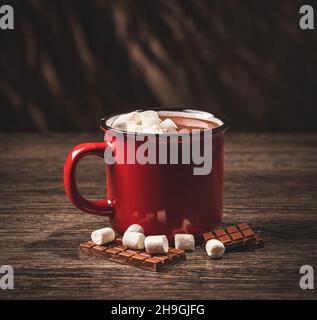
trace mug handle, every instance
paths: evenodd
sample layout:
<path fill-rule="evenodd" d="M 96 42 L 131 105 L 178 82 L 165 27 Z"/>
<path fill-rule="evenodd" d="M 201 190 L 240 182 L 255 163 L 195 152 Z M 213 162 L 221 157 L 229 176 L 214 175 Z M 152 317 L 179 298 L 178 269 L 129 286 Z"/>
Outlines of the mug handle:
<path fill-rule="evenodd" d="M 86 143 L 80 144 L 74 147 L 69 153 L 66 159 L 64 170 L 64 185 L 65 191 L 68 197 L 73 204 L 79 209 L 85 212 L 97 215 L 104 216 L 110 216 L 114 214 L 114 209 L 111 200 L 107 199 L 103 200 L 88 200 L 83 197 L 80 193 L 77 186 L 76 173 L 77 166 L 80 160 L 84 157 L 92 155 L 97 156 L 103 158 L 106 146 L 106 142 L 99 142 L 95 143 Z"/>

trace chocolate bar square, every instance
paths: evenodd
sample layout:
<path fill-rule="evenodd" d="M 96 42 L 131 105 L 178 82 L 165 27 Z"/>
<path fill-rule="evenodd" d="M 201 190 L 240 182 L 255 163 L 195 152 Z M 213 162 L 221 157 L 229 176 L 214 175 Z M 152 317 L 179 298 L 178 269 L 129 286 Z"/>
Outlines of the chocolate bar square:
<path fill-rule="evenodd" d="M 106 257 L 110 259 L 115 259 L 117 254 L 121 252 L 121 250 L 115 249 L 113 248 L 109 248 L 107 249 L 103 252 L 105 256 Z"/>
<path fill-rule="evenodd" d="M 95 246 L 91 248 L 92 252 L 93 255 L 103 257 L 105 255 L 104 252 L 107 248 L 108 250 L 108 247 L 96 245 L 97 246 Z"/>
<path fill-rule="evenodd" d="M 242 234 L 238 231 L 238 232 L 231 233 L 230 236 L 233 241 L 237 241 L 240 240 L 242 241 L 244 239 Z"/>
<path fill-rule="evenodd" d="M 238 231 L 237 227 L 233 226 L 228 226 L 230 227 L 226 227 L 226 229 L 227 233 L 231 234 L 232 233 L 238 232 Z"/>
<path fill-rule="evenodd" d="M 211 239 L 215 239 L 216 238 L 214 234 L 211 232 L 206 232 L 208 233 L 204 233 L 203 236 L 203 240 L 206 242 Z"/>
<path fill-rule="evenodd" d="M 163 266 L 163 262 L 155 257 L 151 258 L 149 258 L 145 260 L 142 264 L 143 267 L 148 268 L 151 270 L 157 271 Z"/>
<path fill-rule="evenodd" d="M 246 229 L 250 229 L 249 225 L 246 223 L 241 223 L 237 225 L 237 228 L 241 231 L 245 230 Z"/>
<path fill-rule="evenodd" d="M 80 244 L 80 249 L 84 252 L 88 254 L 91 254 L 91 250 L 89 250 L 95 246 L 95 244 L 91 241 L 87 241 L 87 242 Z"/>
<path fill-rule="evenodd" d="M 225 236 L 226 234 L 225 230 L 223 229 L 218 229 L 214 231 L 214 235 L 218 238 L 222 236 Z"/>
<path fill-rule="evenodd" d="M 131 264 L 140 264 L 148 258 L 149 257 L 142 256 L 144 255 L 136 254 L 134 256 L 133 254 L 130 260 Z"/>
<path fill-rule="evenodd" d="M 245 238 L 251 238 L 255 237 L 255 236 L 254 232 L 250 229 L 246 229 L 242 231 L 241 232 Z"/>
<path fill-rule="evenodd" d="M 116 245 L 112 247 L 117 250 L 124 251 L 128 249 L 128 247 L 124 245 Z"/>
<path fill-rule="evenodd" d="M 227 235 L 223 235 L 219 237 L 218 236 L 218 240 L 220 240 L 224 245 L 228 245 L 232 242 L 231 238 Z"/>
<path fill-rule="evenodd" d="M 121 251 L 123 252 L 118 253 L 118 255 L 116 256 L 118 260 L 120 260 L 129 261 L 132 256 L 135 256 L 133 255 L 135 254 L 124 251 Z"/>

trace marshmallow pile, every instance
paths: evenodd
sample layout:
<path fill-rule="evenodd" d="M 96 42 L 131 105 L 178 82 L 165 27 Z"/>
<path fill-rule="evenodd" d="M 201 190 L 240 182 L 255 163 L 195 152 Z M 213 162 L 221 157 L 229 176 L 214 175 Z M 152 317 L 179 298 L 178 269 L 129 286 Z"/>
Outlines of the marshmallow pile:
<path fill-rule="evenodd" d="M 149 236 L 145 237 L 144 230 L 139 224 L 134 224 L 129 226 L 123 235 L 122 244 L 126 246 L 131 249 L 145 249 L 148 253 L 157 254 L 162 254 L 167 253 L 169 248 L 169 244 L 166 235 Z M 110 228 L 103 228 L 95 231 L 91 233 L 91 238 L 94 243 L 98 245 L 102 245 L 111 242 L 115 239 L 115 232 Z"/>
<path fill-rule="evenodd" d="M 143 228 L 137 224 L 133 224 L 126 230 L 123 236 L 122 243 L 130 249 L 136 249 L 140 250 L 145 248 L 146 252 L 153 254 L 167 254 L 169 247 L 168 238 L 164 235 L 157 235 L 145 237 Z M 111 242 L 115 239 L 115 233 L 112 228 L 103 228 L 92 232 L 91 237 L 92 240 L 95 244 L 100 245 Z M 175 234 L 175 248 L 187 251 L 194 251 L 195 245 L 195 237 L 191 234 Z M 218 259 L 222 257 L 225 251 L 225 247 L 221 241 L 215 239 L 211 239 L 206 244 L 205 249 L 209 257 L 213 259 Z"/>
<path fill-rule="evenodd" d="M 140 112 L 136 111 L 129 113 L 121 115 L 115 119 L 111 126 L 113 128 L 131 132 L 150 133 L 164 133 L 172 130 L 176 130 L 177 128 L 176 124 L 172 120 L 168 118 L 163 121 L 160 119 L 158 113 L 149 109 L 148 111 Z"/>
<path fill-rule="evenodd" d="M 169 248 L 169 244 L 166 235 L 150 236 L 145 237 L 143 228 L 139 225 L 133 224 L 125 232 L 122 240 L 123 244 L 132 249 L 144 249 L 145 247 L 146 252 L 153 254 L 162 254 L 167 253 Z"/>

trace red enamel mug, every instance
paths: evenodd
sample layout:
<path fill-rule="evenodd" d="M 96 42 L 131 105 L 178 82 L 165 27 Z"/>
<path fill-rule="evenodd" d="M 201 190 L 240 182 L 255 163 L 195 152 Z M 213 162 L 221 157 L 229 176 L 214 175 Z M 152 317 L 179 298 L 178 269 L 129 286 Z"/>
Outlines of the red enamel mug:
<path fill-rule="evenodd" d="M 105 141 L 84 143 L 75 146 L 69 153 L 66 160 L 64 170 L 64 185 L 66 193 L 72 203 L 80 210 L 89 213 L 109 217 L 112 227 L 121 235 L 132 224 L 139 224 L 145 229 L 145 235 L 152 235 L 165 234 L 171 241 L 176 233 L 187 233 L 198 235 L 210 230 L 220 224 L 222 219 L 223 203 L 224 157 L 224 134 L 228 126 L 227 121 L 222 118 L 203 111 L 183 109 L 169 109 L 165 111 L 161 109 L 153 109 L 164 114 L 164 112 L 181 114 L 194 113 L 199 117 L 210 117 L 219 125 L 212 132 L 212 142 L 209 147 L 212 159 L 212 168 L 208 174 L 200 175 L 194 175 L 193 170 L 196 165 L 191 162 L 186 164 L 132 163 L 116 163 L 110 164 L 105 162 L 106 186 L 105 190 L 107 195 L 103 200 L 88 200 L 81 195 L 78 189 L 76 179 L 76 169 L 79 162 L 85 156 L 96 156 L 104 158 L 106 148 L 111 148 L 113 141 L 108 138 L 110 132 L 120 132 L 121 142 L 124 146 L 127 142 L 127 137 L 130 133 L 111 128 L 108 123 L 117 116 L 109 117 L 102 119 L 100 127 L 105 133 Z M 187 139 L 198 139 L 202 144 L 205 136 L 201 133 L 192 133 Z M 154 134 L 154 138 L 159 143 L 162 134 Z M 180 139 L 178 152 L 181 153 L 181 145 L 185 141 Z"/>

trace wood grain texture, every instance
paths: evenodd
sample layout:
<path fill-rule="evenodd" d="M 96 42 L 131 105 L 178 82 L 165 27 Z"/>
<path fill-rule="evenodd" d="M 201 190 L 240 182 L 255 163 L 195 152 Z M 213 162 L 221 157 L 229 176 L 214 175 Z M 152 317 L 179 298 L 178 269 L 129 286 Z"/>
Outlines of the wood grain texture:
<path fill-rule="evenodd" d="M 187 262 L 172 267 L 157 274 L 83 255 L 78 252 L 78 244 L 88 238 L 91 230 L 108 225 L 107 219 L 82 213 L 72 206 L 64 194 L 62 176 L 64 160 L 70 148 L 80 142 L 102 140 L 102 136 L 67 134 L 36 135 L 28 134 L 2 134 L 0 136 L 0 265 L 11 264 L 15 270 L 15 290 L 0 290 L 0 298 L 57 299 L 67 298 L 76 299 L 177 299 L 219 299 L 228 298 L 273 299 L 277 298 L 296 299 L 317 299 L 316 290 L 300 290 L 299 285 L 299 267 L 306 263 L 317 268 L 317 135 L 276 135 L 268 134 L 258 135 L 228 134 L 225 145 L 225 180 L 224 223 L 249 222 L 255 230 L 261 230 L 265 241 L 265 248 L 254 252 L 226 254 L 222 260 L 215 261 L 208 259 L 201 248 L 187 255 Z M 84 159 L 79 168 L 79 182 L 83 193 L 88 197 L 103 196 L 103 160 L 93 159 Z"/>

